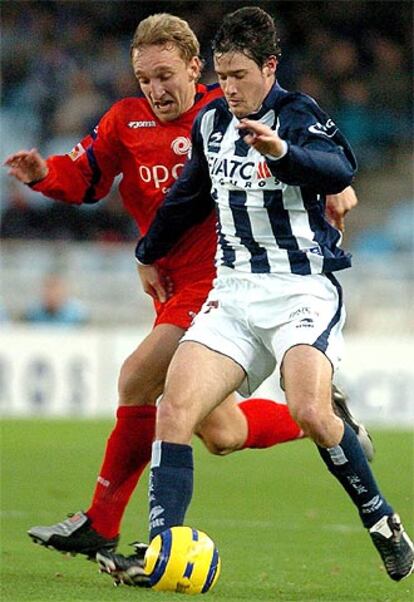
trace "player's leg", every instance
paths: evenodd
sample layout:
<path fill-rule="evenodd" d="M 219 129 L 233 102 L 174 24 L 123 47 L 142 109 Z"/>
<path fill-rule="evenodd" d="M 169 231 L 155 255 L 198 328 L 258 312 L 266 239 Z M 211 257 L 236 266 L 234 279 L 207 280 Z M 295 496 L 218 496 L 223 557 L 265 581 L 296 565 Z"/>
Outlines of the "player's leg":
<path fill-rule="evenodd" d="M 286 352 L 283 360 L 282 373 L 284 378 L 287 399 L 291 412 L 306 434 L 315 441 L 321 456 L 330 471 L 341 484 L 357 508 L 363 524 L 370 532 L 371 537 L 383 560 L 389 576 L 396 581 L 409 575 L 414 568 L 414 551 L 411 542 L 405 532 L 398 517 L 379 489 L 356 435 L 352 428 L 337 417 L 332 410 L 331 401 L 331 363 L 320 350 L 308 345 L 297 345 Z"/>
<path fill-rule="evenodd" d="M 225 398 L 238 387 L 245 377 L 244 370 L 235 361 L 196 342 L 184 341 L 179 347 L 170 365 L 167 377 L 164 395 L 158 407 L 156 433 L 151 460 L 150 491 L 149 497 L 150 503 L 150 539 L 166 528 L 183 523 L 185 513 L 192 497 L 193 479 L 193 458 L 191 440 L 196 426 Z"/>
<path fill-rule="evenodd" d="M 283 359 L 282 372 L 288 406 L 292 414 L 301 426 L 305 434 L 315 441 L 319 445 L 329 447 L 338 443 L 342 437 L 344 429 L 344 423 L 335 415 L 331 403 L 331 391 L 332 365 L 322 352 L 309 345 L 296 345 L 287 351 Z"/>
<path fill-rule="evenodd" d="M 208 415 L 197 427 L 196 433 L 203 441 L 210 452 L 219 455 L 226 455 L 235 451 L 248 448 L 268 448 L 280 443 L 291 441 L 302 437 L 303 433 L 298 425 L 293 419 L 286 404 L 276 402 L 268 399 L 254 398 L 238 402 L 235 394 L 232 394 Z"/>
<path fill-rule="evenodd" d="M 98 548 L 116 548 L 121 520 L 127 504 L 140 476 L 144 470 L 150 459 L 155 426 L 155 402 L 162 391 L 168 366 L 184 330 L 171 324 L 161 324 L 156 327 L 127 359 L 122 366 L 119 381 L 119 395 L 120 403 L 114 428 L 108 439 L 102 465 L 99 474 L 91 505 L 86 513 L 80 512 L 61 523 L 46 527 L 34 527 L 27 532 L 37 542 L 62 551 L 66 551 L 94 556 Z"/>
<path fill-rule="evenodd" d="M 357 420 L 351 411 L 348 402 L 347 394 L 334 383 L 332 383 L 332 391 L 331 398 L 333 409 L 336 415 L 349 425 L 353 429 L 357 436 L 360 444 L 368 461 L 372 462 L 375 455 L 375 450 L 372 438 L 364 424 Z"/>
<path fill-rule="evenodd" d="M 226 455 L 235 451 L 249 448 L 264 449 L 282 443 L 297 440 L 304 437 L 303 431 L 291 416 L 288 405 L 267 399 L 257 398 L 251 398 L 238 403 L 236 395 L 232 394 L 206 417 L 197 428 L 196 434 L 200 437 L 210 452 L 219 455 Z M 333 384 L 331 401 L 334 413 L 350 425 L 357 435 L 360 443 L 368 460 L 372 461 L 374 454 L 374 447 L 370 436 L 365 427 L 355 419 L 348 406 L 346 396 Z"/>
<path fill-rule="evenodd" d="M 266 448 L 281 443 L 298 439 L 303 436 L 301 429 L 293 419 L 286 404 L 280 403 L 273 399 L 251 398 L 236 404 L 236 396 L 232 395 L 208 415 L 197 428 L 197 434 L 212 453 L 223 455 L 245 448 Z M 211 289 L 211 279 L 207 278 L 186 287 L 182 294 L 176 295 L 176 302 L 175 311 L 180 310 L 182 323 L 194 311 L 203 313 L 202 306 L 205 298 Z M 372 442 L 365 428 L 355 420 L 348 407 L 346 397 L 334 386 L 332 393 L 332 403 L 335 412 L 355 430 L 368 458 L 372 460 L 374 453 Z"/>
<path fill-rule="evenodd" d="M 224 455 L 240 449 L 248 448 L 265 448 L 286 441 L 292 440 L 298 437 L 300 430 L 291 417 L 286 405 L 277 401 L 257 398 L 247 400 L 238 404 L 235 395 L 232 395 L 210 413 L 197 428 L 197 432 L 210 452 L 220 455 Z M 212 278 L 205 278 L 187 286 L 183 294 L 176 297 L 176 311 L 180 309 L 182 318 L 199 313 L 212 286 Z"/>
<path fill-rule="evenodd" d="M 116 423 L 107 443 L 104 459 L 99 474 L 91 506 L 86 513 L 95 528 L 106 537 L 112 537 L 119 533 L 120 523 L 127 504 L 138 481 L 150 459 L 155 427 L 156 401 L 163 391 L 168 366 L 184 331 L 179 327 L 169 324 L 160 324 L 148 335 L 140 345 L 126 360 L 121 369 L 119 380 L 119 404 Z"/>

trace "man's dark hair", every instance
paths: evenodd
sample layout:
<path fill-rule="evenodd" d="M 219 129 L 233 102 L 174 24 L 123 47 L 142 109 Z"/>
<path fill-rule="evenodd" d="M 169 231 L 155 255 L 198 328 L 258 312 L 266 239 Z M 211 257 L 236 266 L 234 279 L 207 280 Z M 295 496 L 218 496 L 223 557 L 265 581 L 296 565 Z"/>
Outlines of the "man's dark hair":
<path fill-rule="evenodd" d="M 257 63 L 259 67 L 263 66 L 269 56 L 275 56 L 279 58 L 281 55 L 281 51 L 274 21 L 268 13 L 257 7 L 245 7 L 226 15 L 220 27 L 217 32 L 212 44 L 213 52 L 219 54 L 230 52 L 242 52 Z"/>

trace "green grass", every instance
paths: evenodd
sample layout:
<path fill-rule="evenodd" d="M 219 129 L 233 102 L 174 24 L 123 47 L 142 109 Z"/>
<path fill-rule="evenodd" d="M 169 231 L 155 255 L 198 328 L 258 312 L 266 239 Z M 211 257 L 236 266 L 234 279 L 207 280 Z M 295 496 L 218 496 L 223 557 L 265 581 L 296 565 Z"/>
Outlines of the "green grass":
<path fill-rule="evenodd" d="M 186 523 L 207 531 L 217 543 L 222 557 L 222 574 L 216 588 L 206 599 L 231 601 L 334 602 L 402 602 L 414 599 L 414 577 L 396 585 L 386 577 L 377 554 L 360 524 L 356 512 L 341 489 L 325 469 L 311 443 L 303 441 L 263 451 L 247 451 L 224 458 L 212 457 L 196 443 L 196 476 L 195 493 Z M 97 566 L 81 557 L 70 558 L 32 544 L 24 531 L 35 524 L 49 524 L 63 519 L 67 512 L 87 507 L 106 438 L 111 426 L 109 421 L 19 421 L 5 420 L 2 424 L 2 542 L 1 546 L 2 602 L 48 601 L 69 602 L 148 600 L 177 601 L 177 594 L 164 594 L 124 587 L 114 589 L 108 576 L 97 574 Z M 379 432 L 375 433 L 377 452 L 374 468 L 383 490 L 401 514 L 409 530 L 414 534 L 413 432 Z M 143 482 L 132 500 L 124 521 L 120 551 L 128 552 L 127 542 L 146 536 L 146 482 Z"/>

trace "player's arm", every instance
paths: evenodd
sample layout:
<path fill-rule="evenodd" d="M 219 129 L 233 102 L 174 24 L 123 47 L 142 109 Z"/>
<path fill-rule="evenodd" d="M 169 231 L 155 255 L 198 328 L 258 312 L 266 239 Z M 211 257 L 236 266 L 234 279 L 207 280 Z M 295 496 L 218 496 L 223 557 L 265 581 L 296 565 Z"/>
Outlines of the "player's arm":
<path fill-rule="evenodd" d="M 320 193 L 335 194 L 341 191 L 351 184 L 356 171 L 356 161 L 349 144 L 333 123 L 310 99 L 306 100 L 301 99 L 285 106 L 280 115 L 280 127 L 278 133 L 264 124 L 254 120 L 242 119 L 239 128 L 248 130 L 243 139 L 265 156 L 271 172 L 281 181 L 290 185 L 314 188 Z"/>
<path fill-rule="evenodd" d="M 115 132 L 115 107 L 103 117 L 93 134 L 87 136 L 70 152 L 64 155 L 55 155 L 44 159 L 36 149 L 22 150 L 7 157 L 3 164 L 10 169 L 8 173 L 20 181 L 31 186 L 35 190 L 51 198 L 73 204 L 92 203 L 102 198 L 108 194 L 114 178 L 119 172 L 117 157 L 119 157 L 119 144 Z"/>
<path fill-rule="evenodd" d="M 207 162 L 203 150 L 198 118 L 193 127 L 191 156 L 187 160 L 180 176 L 167 194 L 163 203 L 159 208 L 153 221 L 145 236 L 139 241 L 136 250 L 136 257 L 139 264 L 151 264 L 163 257 L 177 244 L 182 236 L 193 226 L 204 221 L 214 208 L 214 202 L 210 194 L 211 184 Z"/>

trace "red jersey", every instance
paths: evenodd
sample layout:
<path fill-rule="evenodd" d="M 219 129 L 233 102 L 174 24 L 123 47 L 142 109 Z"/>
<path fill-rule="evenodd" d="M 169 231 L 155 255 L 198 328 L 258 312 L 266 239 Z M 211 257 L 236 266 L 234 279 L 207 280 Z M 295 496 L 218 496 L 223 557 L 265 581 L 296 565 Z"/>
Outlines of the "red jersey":
<path fill-rule="evenodd" d="M 174 121 L 162 122 L 155 115 L 145 97 L 126 98 L 113 105 L 100 121 L 93 134 L 86 137 L 68 154 L 49 157 L 47 161 L 49 172 L 45 179 L 34 185 L 33 189 L 49 197 L 69 203 L 78 204 L 95 202 L 108 194 L 116 176 L 122 174 L 119 190 L 125 209 L 135 220 L 142 235 L 146 233 L 165 194 L 180 174 L 191 145 L 191 128 L 194 120 L 201 108 L 222 94 L 219 85 L 208 86 L 197 84 L 194 106 Z M 166 270 L 190 275 L 195 270 L 199 277 L 212 274 L 216 245 L 215 216 L 213 214 L 202 223 L 189 230 L 167 256 L 158 263 Z"/>

